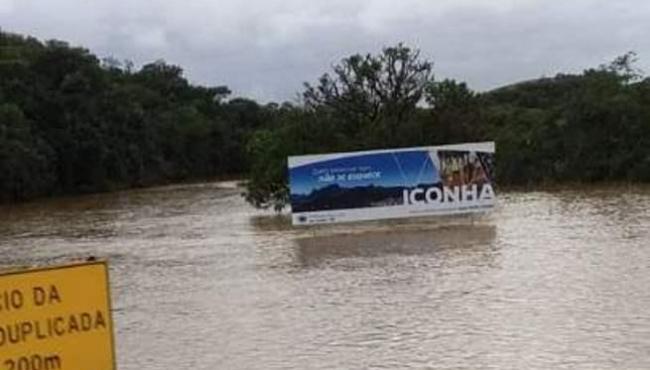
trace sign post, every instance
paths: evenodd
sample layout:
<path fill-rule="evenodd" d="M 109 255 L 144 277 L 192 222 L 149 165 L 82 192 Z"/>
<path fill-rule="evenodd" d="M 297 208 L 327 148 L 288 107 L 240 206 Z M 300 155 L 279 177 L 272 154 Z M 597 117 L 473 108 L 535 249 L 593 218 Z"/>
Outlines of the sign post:
<path fill-rule="evenodd" d="M 111 312 L 107 262 L 88 263 L 4 273 L 0 274 L 0 370 L 115 370 L 115 357 L 112 319 Z"/>

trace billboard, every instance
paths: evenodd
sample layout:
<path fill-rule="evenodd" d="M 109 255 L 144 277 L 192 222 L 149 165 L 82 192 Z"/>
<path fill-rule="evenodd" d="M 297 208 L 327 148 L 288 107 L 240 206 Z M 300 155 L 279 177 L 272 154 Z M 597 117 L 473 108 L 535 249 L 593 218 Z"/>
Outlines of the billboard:
<path fill-rule="evenodd" d="M 318 155 L 294 156 L 288 158 L 292 220 L 293 225 L 301 225 L 437 215 L 487 211 L 495 206 L 495 195 L 493 186 L 495 146 L 493 142 L 483 142 L 438 146 L 380 150 Z"/>

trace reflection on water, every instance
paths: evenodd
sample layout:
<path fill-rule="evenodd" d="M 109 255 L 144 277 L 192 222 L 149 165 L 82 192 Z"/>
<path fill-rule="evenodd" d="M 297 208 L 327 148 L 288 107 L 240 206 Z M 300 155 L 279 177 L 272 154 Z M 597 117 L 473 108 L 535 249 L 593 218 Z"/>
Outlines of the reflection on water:
<path fill-rule="evenodd" d="M 311 369 L 422 368 L 569 369 L 650 369 L 650 186 L 602 187 L 502 194 L 496 211 L 485 217 L 453 217 L 292 228 L 287 215 L 276 216 L 248 208 L 234 183 L 207 183 L 38 201 L 26 204 L 0 207 L 0 267 L 51 264 L 94 256 L 110 260 L 119 369 L 249 369 L 256 368 Z"/>
<path fill-rule="evenodd" d="M 308 237 L 299 237 L 294 240 L 297 245 L 297 255 L 302 266 L 317 266 L 321 264 L 327 264 L 329 260 L 347 258 L 362 258 L 389 257 L 393 255 L 413 256 L 424 255 L 439 255 L 442 260 L 449 253 L 480 253 L 480 249 L 487 249 L 485 258 L 490 258 L 491 252 L 490 247 L 496 235 L 496 227 L 492 225 L 477 225 L 468 224 L 460 225 L 441 226 L 424 230 L 401 229 L 397 227 L 395 231 L 369 231 L 358 233 Z"/>

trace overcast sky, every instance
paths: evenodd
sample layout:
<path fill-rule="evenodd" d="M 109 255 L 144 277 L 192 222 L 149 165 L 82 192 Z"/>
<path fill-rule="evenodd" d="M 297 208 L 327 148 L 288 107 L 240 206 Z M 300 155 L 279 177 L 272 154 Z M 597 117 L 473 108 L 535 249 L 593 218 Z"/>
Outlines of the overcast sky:
<path fill-rule="evenodd" d="M 207 85 L 228 85 L 236 94 L 266 101 L 292 100 L 301 89 L 303 81 L 313 81 L 342 58 L 356 52 L 377 52 L 384 46 L 403 42 L 421 49 L 423 56 L 433 61 L 436 78 L 453 78 L 468 82 L 473 89 L 485 90 L 525 79 L 554 75 L 559 72 L 575 72 L 604 63 L 630 50 L 636 51 L 640 57 L 639 67 L 650 73 L 650 1 L 642 0 L 317 0 L 0 0 L 0 26 L 3 30 L 33 35 L 41 39 L 59 39 L 88 48 L 97 55 L 133 60 L 137 65 L 159 59 L 181 65 L 190 81 Z"/>

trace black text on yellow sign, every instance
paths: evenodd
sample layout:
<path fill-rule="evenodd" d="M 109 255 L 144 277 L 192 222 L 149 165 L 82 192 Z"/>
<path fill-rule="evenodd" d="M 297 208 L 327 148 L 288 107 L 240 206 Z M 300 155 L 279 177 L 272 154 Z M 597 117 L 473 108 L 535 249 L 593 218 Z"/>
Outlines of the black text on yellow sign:
<path fill-rule="evenodd" d="M 108 281 L 108 268 L 104 261 L 91 263 L 13 272 L 0 275 L 0 370 L 115 370 L 115 361 L 113 332 Z"/>

